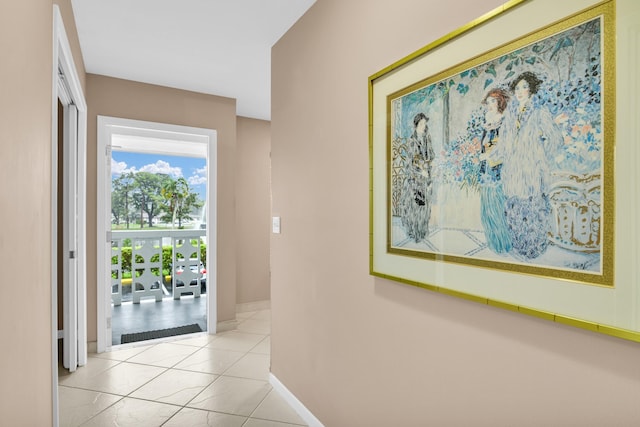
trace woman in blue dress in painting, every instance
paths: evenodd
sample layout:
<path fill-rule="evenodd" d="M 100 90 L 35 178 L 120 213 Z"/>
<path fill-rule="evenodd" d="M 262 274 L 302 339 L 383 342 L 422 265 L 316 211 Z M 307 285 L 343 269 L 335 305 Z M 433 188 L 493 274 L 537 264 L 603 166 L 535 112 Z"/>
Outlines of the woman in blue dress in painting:
<path fill-rule="evenodd" d="M 501 144 L 489 155 L 489 159 L 502 160 L 501 178 L 506 198 L 505 211 L 513 251 L 526 259 L 534 259 L 546 251 L 548 244 L 548 235 L 551 229 L 551 209 L 548 196 L 553 161 L 563 141 L 561 133 L 548 111 L 539 105 L 536 95 L 542 82 L 533 72 L 524 72 L 509 84 L 514 97 L 506 110 L 500 136 Z"/>
<path fill-rule="evenodd" d="M 486 109 L 483 133 L 481 142 L 480 169 L 479 175 L 480 193 L 481 221 L 483 227 L 488 248 L 498 254 L 510 252 L 511 248 L 511 238 L 509 233 L 504 209 L 506 200 L 501 180 L 501 173 L 504 161 L 489 159 L 490 153 L 496 148 L 500 140 L 500 130 L 503 120 L 503 113 L 506 109 L 509 98 L 508 92 L 500 88 L 494 88 L 488 92 L 482 102 Z"/>
<path fill-rule="evenodd" d="M 419 113 L 414 116 L 413 122 L 414 130 L 407 143 L 407 157 L 404 169 L 405 177 L 402 190 L 401 219 L 403 227 L 407 235 L 417 243 L 424 239 L 429 234 L 429 221 L 431 213 L 431 195 L 432 189 L 431 164 L 435 156 L 427 124 L 429 119 L 425 114 Z"/>

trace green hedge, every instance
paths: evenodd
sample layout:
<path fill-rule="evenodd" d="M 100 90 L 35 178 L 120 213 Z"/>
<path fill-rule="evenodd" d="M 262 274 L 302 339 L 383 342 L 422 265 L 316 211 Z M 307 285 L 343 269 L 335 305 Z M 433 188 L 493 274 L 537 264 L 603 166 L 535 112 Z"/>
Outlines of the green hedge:
<path fill-rule="evenodd" d="M 132 259 L 132 247 L 122 247 L 121 250 L 122 257 L 121 266 L 123 277 L 131 277 Z M 172 268 L 172 246 L 163 246 L 162 251 L 162 261 L 163 275 L 170 275 Z M 201 244 L 200 249 L 200 258 L 206 269 L 206 244 Z M 114 255 L 111 261 L 113 265 L 117 262 L 117 255 Z M 158 255 L 152 257 L 151 261 L 158 261 Z M 193 254 L 188 254 L 180 253 L 190 259 Z"/>

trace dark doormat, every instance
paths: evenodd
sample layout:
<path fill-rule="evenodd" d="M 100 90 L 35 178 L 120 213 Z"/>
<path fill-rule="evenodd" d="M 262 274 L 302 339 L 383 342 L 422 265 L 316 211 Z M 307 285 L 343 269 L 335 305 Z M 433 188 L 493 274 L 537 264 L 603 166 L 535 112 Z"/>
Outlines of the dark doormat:
<path fill-rule="evenodd" d="M 159 330 L 148 331 L 139 333 L 123 334 L 121 337 L 121 344 L 163 338 L 180 335 L 201 332 L 202 330 L 198 323 L 194 324 Z"/>

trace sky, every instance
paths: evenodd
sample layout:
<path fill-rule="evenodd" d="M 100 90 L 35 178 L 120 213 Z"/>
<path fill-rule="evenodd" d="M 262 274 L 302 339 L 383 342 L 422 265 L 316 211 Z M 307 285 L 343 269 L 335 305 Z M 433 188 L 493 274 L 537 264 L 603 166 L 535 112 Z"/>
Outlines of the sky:
<path fill-rule="evenodd" d="M 193 157 L 175 156 L 118 151 L 112 150 L 111 174 L 112 180 L 129 171 L 136 172 L 144 171 L 154 173 L 164 173 L 169 175 L 174 178 L 184 177 L 187 181 L 191 189 L 199 194 L 200 199 L 205 200 L 206 188 L 206 159 Z"/>

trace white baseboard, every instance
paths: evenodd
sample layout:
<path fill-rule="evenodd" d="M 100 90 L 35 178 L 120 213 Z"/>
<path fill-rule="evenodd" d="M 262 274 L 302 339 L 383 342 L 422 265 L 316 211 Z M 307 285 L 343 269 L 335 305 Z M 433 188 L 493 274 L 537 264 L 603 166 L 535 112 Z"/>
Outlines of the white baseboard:
<path fill-rule="evenodd" d="M 226 321 L 222 321 L 217 323 L 216 326 L 216 333 L 224 332 L 234 330 L 236 329 L 238 325 L 238 321 L 236 320 L 228 320 Z"/>
<path fill-rule="evenodd" d="M 271 308 L 270 300 L 265 300 L 261 301 L 257 301 L 253 302 L 243 303 L 236 304 L 236 313 L 255 311 L 266 310 Z"/>
<path fill-rule="evenodd" d="M 290 392 L 271 372 L 269 375 L 269 381 L 272 386 L 285 400 L 307 424 L 310 427 L 324 427 L 322 423 Z"/>

